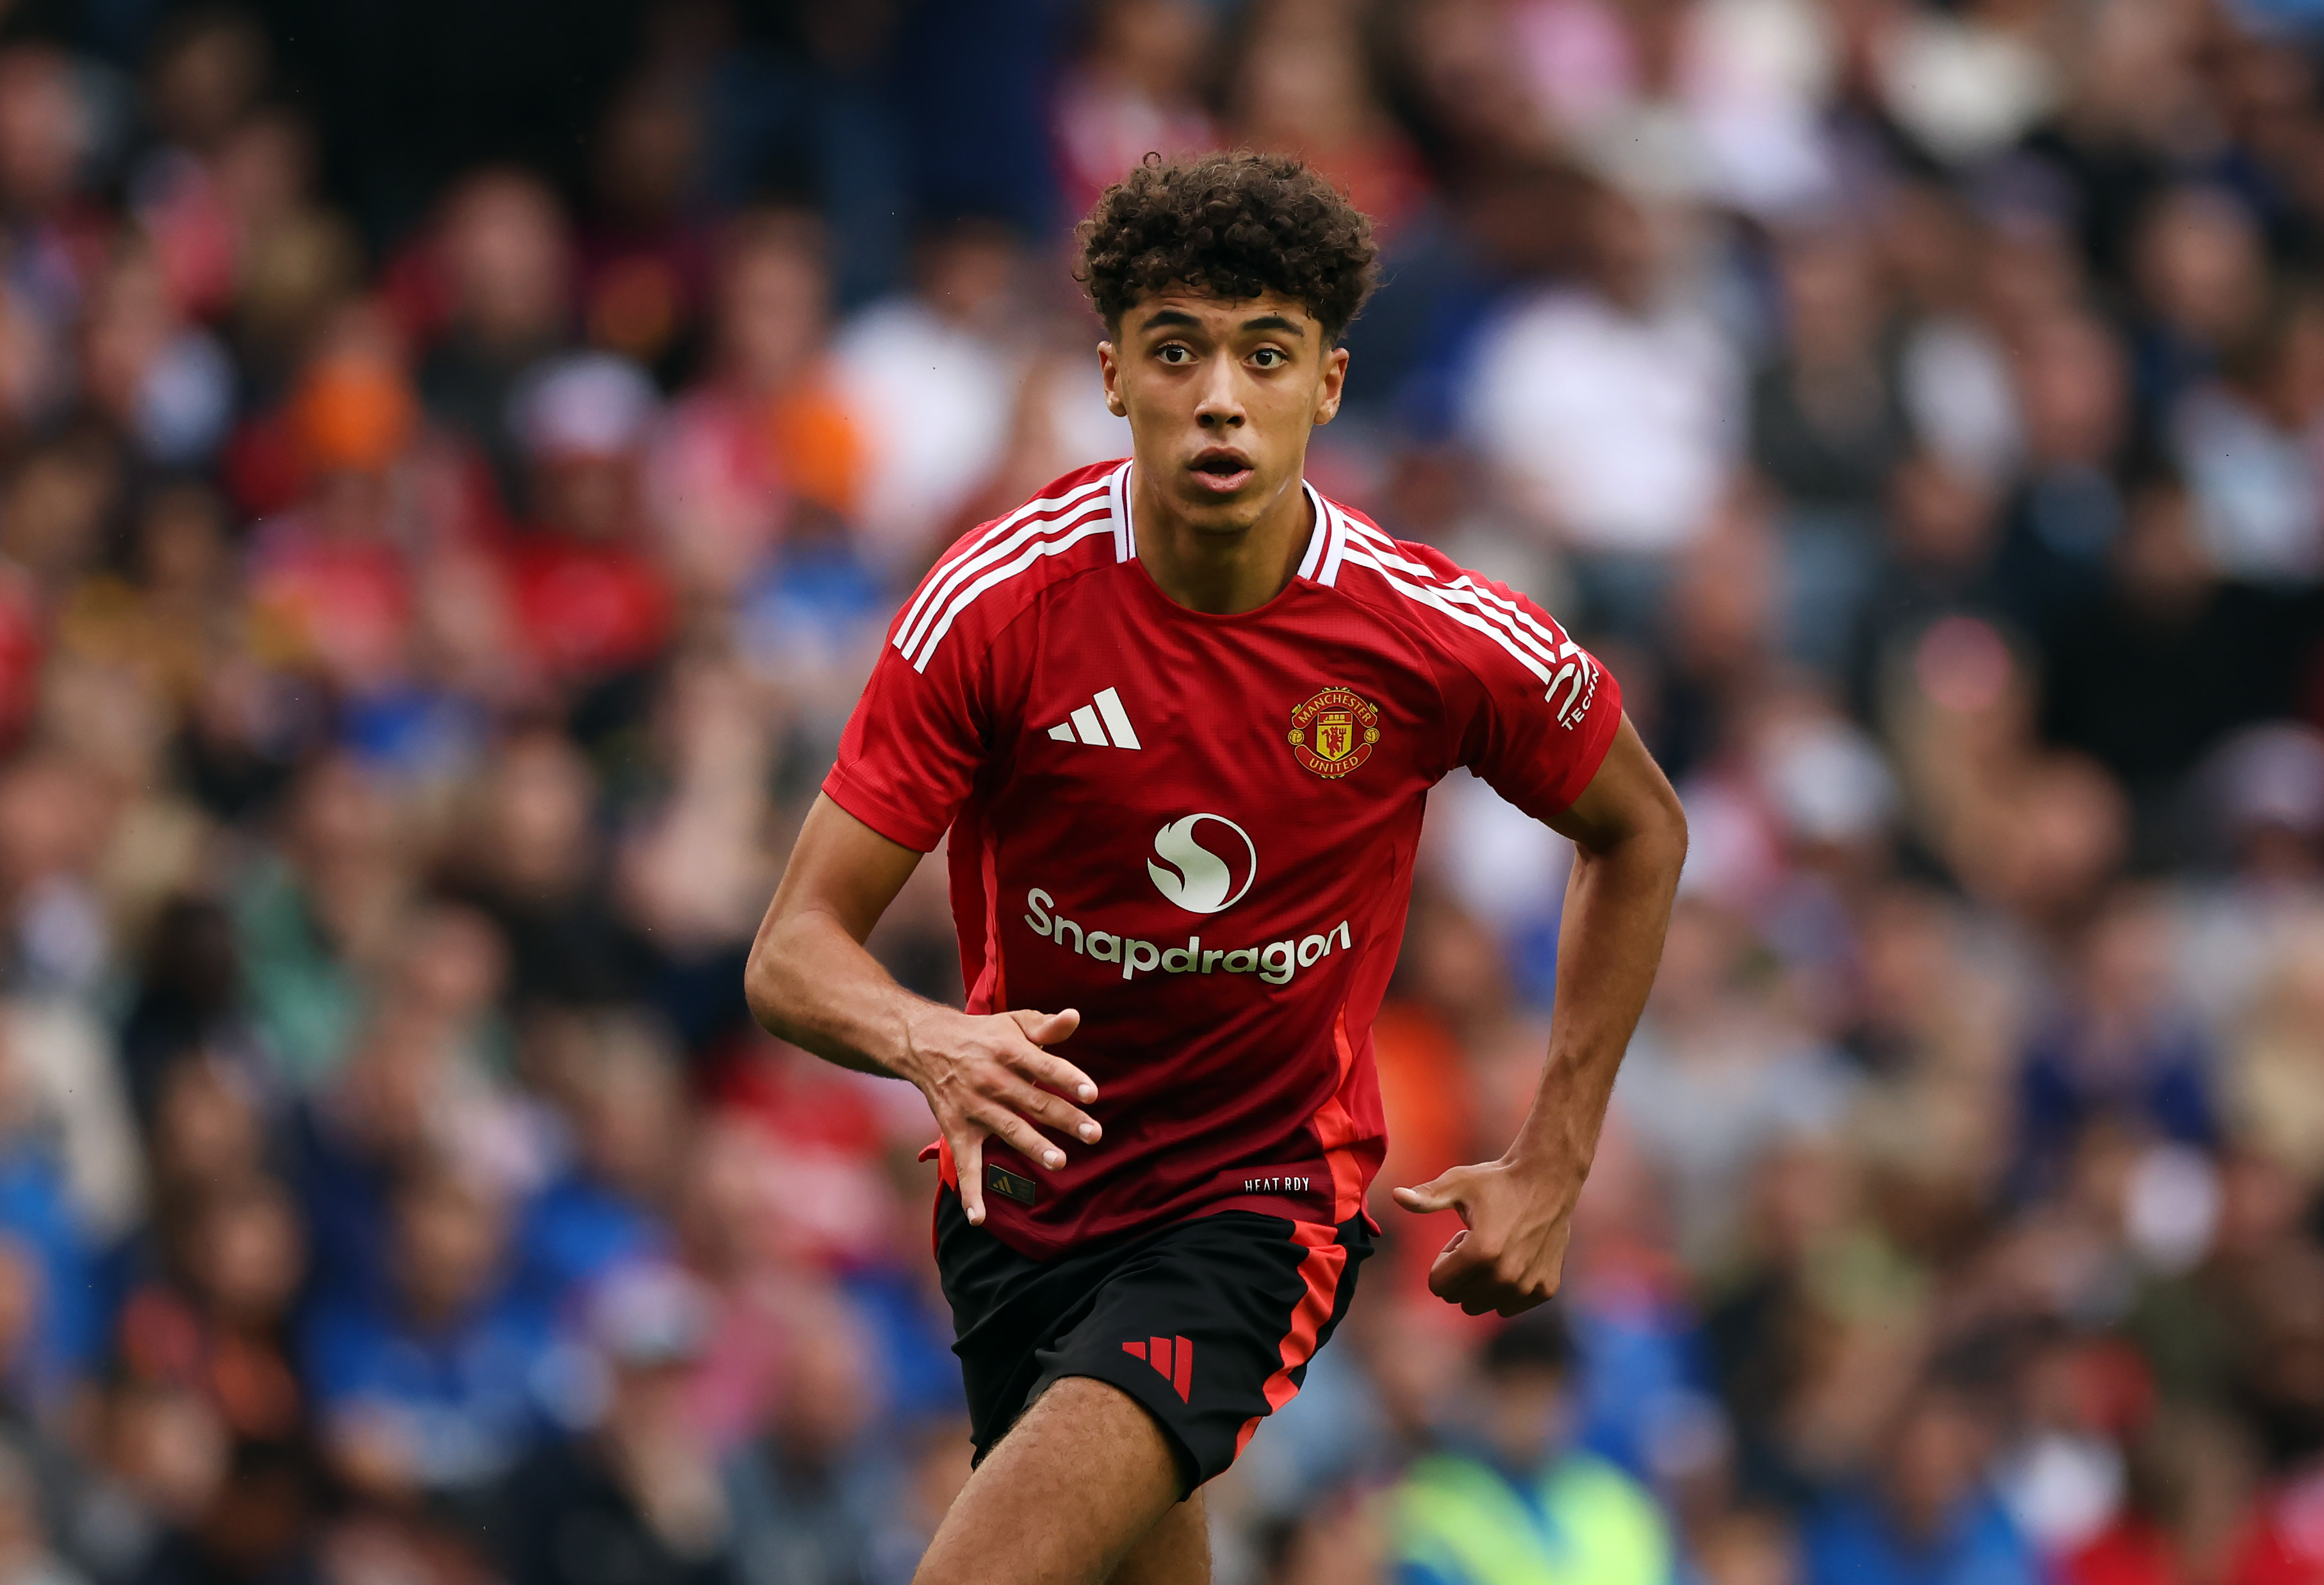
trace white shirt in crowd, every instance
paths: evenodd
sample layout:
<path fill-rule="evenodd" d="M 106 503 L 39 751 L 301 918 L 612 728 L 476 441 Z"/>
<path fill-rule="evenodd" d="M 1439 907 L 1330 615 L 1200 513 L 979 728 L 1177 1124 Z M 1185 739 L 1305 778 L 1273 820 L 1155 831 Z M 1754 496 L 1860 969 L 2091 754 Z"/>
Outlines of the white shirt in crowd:
<path fill-rule="evenodd" d="M 916 298 L 900 298 L 869 308 L 843 331 L 835 346 L 835 364 L 843 394 L 866 440 L 866 490 L 862 510 L 863 540 L 876 559 L 907 561 L 922 551 L 995 470 L 1007 443 L 1028 361 L 1026 348 L 996 342 L 936 313 Z"/>
<path fill-rule="evenodd" d="M 1485 333 L 1462 420 L 1466 437 L 1517 499 L 1515 503 L 1586 550 L 1664 555 L 1685 546 L 1701 532 L 1719 498 L 1743 437 L 1741 373 L 1736 354 L 1713 321 L 1699 311 L 1676 305 L 1637 315 L 1624 312 L 1594 293 L 1559 290 L 1519 305 Z"/>
<path fill-rule="evenodd" d="M 2310 583 L 2324 574 L 2324 417 L 2298 430 L 2285 430 L 2224 384 L 2198 387 L 2182 401 L 2174 417 L 2172 437 L 2183 470 L 2200 503 L 2202 531 L 2214 562 L 2229 576 L 2262 582 Z"/>

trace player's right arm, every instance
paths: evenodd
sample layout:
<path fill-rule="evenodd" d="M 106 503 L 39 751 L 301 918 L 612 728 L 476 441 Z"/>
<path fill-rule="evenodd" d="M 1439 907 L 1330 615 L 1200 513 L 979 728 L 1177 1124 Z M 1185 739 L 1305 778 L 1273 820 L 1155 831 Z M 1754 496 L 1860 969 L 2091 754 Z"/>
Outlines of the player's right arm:
<path fill-rule="evenodd" d="M 1094 1101 L 1096 1087 L 1075 1065 L 1042 1049 L 1070 1036 L 1080 1021 L 1077 1010 L 973 1015 L 915 995 L 896 981 L 862 945 L 921 859 L 921 853 L 880 834 L 823 794 L 813 805 L 754 943 L 745 972 L 745 992 L 755 1019 L 770 1033 L 843 1066 L 906 1079 L 922 1092 L 953 1155 L 963 1206 L 973 1224 L 983 1221 L 982 1147 L 993 1136 L 1028 1158 L 1056 1169 L 1066 1157 L 1040 1128 L 1095 1142 L 1100 1126 L 1067 1098 Z"/>

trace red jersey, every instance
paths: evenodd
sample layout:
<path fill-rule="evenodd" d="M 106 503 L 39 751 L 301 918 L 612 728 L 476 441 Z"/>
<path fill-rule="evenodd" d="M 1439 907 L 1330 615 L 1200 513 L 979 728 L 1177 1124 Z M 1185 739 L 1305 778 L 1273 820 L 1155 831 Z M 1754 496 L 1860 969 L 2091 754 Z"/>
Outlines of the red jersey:
<path fill-rule="evenodd" d="M 1604 669 L 1530 601 L 1307 490 L 1314 526 L 1296 577 L 1267 605 L 1232 616 L 1186 610 L 1163 594 L 1136 558 L 1128 462 L 1068 474 L 1020 510 L 966 535 L 934 567 L 898 615 L 823 790 L 889 839 L 927 852 L 950 831 L 949 877 L 971 1011 L 1079 1009 L 1080 1029 L 1057 1049 L 1098 1083 L 1102 1143 L 1062 1139 L 1069 1165 L 1052 1173 L 990 1141 L 984 1156 L 1017 1181 L 986 1179 L 987 1228 L 1036 1259 L 1092 1239 L 1233 1208 L 1335 1225 L 1358 1214 L 1386 1143 L 1369 1033 L 1400 945 L 1426 790 L 1455 767 L 1468 766 L 1527 814 L 1547 818 L 1567 807 L 1597 772 L 1619 722 L 1618 688 Z"/>

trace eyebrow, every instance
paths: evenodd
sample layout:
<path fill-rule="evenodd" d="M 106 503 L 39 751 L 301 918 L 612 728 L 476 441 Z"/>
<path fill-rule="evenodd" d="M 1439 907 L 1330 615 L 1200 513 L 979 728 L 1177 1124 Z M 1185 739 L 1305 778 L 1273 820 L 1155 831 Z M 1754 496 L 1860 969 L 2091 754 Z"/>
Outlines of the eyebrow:
<path fill-rule="evenodd" d="M 1267 313 L 1244 321 L 1240 327 L 1242 332 L 1270 330 L 1286 333 L 1296 337 L 1305 336 L 1305 327 L 1282 313 Z M 1195 316 L 1182 309 L 1162 309 L 1150 315 L 1140 327 L 1142 332 L 1150 332 L 1158 328 L 1200 327 L 1201 322 Z"/>

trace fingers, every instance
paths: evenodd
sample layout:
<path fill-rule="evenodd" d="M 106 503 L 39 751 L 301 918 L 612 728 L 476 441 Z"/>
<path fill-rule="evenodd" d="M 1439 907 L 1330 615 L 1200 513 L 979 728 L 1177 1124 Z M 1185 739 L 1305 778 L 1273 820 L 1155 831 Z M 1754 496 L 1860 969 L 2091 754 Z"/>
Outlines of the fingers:
<path fill-rule="evenodd" d="M 1494 1265 L 1465 1230 L 1450 1240 L 1432 1264 L 1427 1279 L 1430 1291 L 1448 1303 L 1462 1303 L 1480 1284 L 1480 1279 L 1489 1279 Z"/>
<path fill-rule="evenodd" d="M 1087 1104 L 1097 1100 L 1098 1089 L 1084 1073 L 1070 1063 L 1034 1048 L 1012 1055 L 1011 1063 L 1016 1072 L 1044 1089 Z"/>
<path fill-rule="evenodd" d="M 1077 1009 L 1068 1009 L 1050 1015 L 1026 1009 L 1010 1013 L 1033 1049 L 1013 1055 L 1011 1061 L 1019 1072 L 1038 1084 L 1085 1103 L 1096 1101 L 1099 1090 L 1088 1075 L 1073 1064 L 1038 1048 L 1066 1039 L 1078 1027 L 1080 1017 Z"/>
<path fill-rule="evenodd" d="M 987 1090 L 987 1096 L 1039 1127 L 1069 1133 L 1086 1143 L 1094 1143 L 1102 1136 L 1100 1125 L 1084 1112 L 1048 1091 L 1003 1080 Z"/>
<path fill-rule="evenodd" d="M 982 1226 L 985 1216 L 982 1191 L 982 1135 L 973 1130 L 965 1130 L 953 1143 L 953 1154 L 958 1175 L 958 1193 L 971 1226 Z"/>
<path fill-rule="evenodd" d="M 1450 1174 L 1426 1184 L 1414 1187 L 1397 1187 L 1393 1190 L 1393 1197 L 1397 1204 L 1407 1211 L 1418 1213 L 1432 1213 L 1459 1207 L 1460 1196 L 1457 1185 L 1451 1183 Z"/>
<path fill-rule="evenodd" d="M 1053 1014 L 1046 1014 L 1031 1009 L 1017 1009 L 1012 1014 L 1028 1038 L 1038 1046 L 1052 1045 L 1066 1039 L 1077 1029 L 1080 1019 L 1078 1009 L 1067 1009 Z"/>
<path fill-rule="evenodd" d="M 1078 1010 L 1068 1009 L 1053 1014 L 1021 1009 L 1010 1014 L 1023 1042 L 1013 1046 L 1005 1038 L 997 1053 L 987 1037 L 980 1052 L 972 1047 L 935 1064 L 922 1087 L 953 1145 L 963 1208 L 973 1226 L 984 1223 L 982 1148 L 985 1138 L 994 1138 L 1037 1166 L 1052 1170 L 1066 1166 L 1066 1156 L 1039 1129 L 1068 1132 L 1087 1144 L 1102 1138 L 1102 1125 L 1064 1096 L 1093 1103 L 1098 1088 L 1079 1067 L 1041 1048 L 1071 1037 L 1081 1022 Z"/>
<path fill-rule="evenodd" d="M 1545 1302 L 1557 1287 L 1563 1262 L 1565 1221 L 1562 1213 L 1545 1221 L 1536 1221 L 1521 1201 L 1512 1202 L 1509 1176 L 1489 1164 L 1452 1167 L 1428 1183 L 1394 1190 L 1396 1202 L 1408 1212 L 1424 1214 L 1451 1209 L 1460 1212 L 1464 1229 L 1446 1243 L 1429 1270 L 1428 1286 L 1433 1294 L 1474 1316 L 1490 1313 L 1511 1316 Z"/>
<path fill-rule="evenodd" d="M 1552 1297 L 1558 1283 L 1554 1272 L 1545 1280 L 1511 1258 L 1489 1254 L 1486 1247 L 1464 1231 L 1452 1239 L 1432 1265 L 1427 1282 L 1432 1293 L 1471 1316 L 1495 1313 L 1508 1318 L 1537 1306 Z"/>
<path fill-rule="evenodd" d="M 1036 1130 L 1030 1123 L 1001 1105 L 990 1102 L 972 1109 L 967 1115 L 970 1121 L 1031 1161 L 1053 1170 L 1065 1166 L 1066 1158 L 1063 1151 Z"/>

